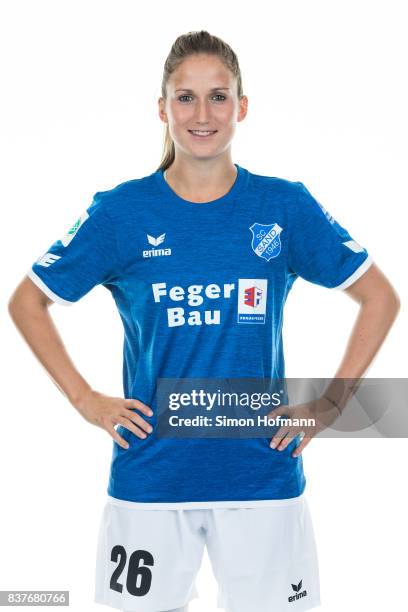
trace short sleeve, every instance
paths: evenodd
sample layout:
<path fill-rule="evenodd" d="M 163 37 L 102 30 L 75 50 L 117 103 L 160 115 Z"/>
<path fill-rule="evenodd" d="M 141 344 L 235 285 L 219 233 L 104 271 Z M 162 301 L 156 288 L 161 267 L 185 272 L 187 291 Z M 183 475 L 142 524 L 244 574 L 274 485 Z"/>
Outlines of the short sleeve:
<path fill-rule="evenodd" d="M 328 288 L 345 289 L 359 278 L 370 266 L 373 262 L 366 249 L 353 239 L 347 230 L 338 223 L 322 205 L 312 195 L 302 182 L 297 182 L 298 187 L 297 196 L 294 205 L 290 207 L 289 267 L 292 272 L 308 281 L 321 285 Z"/>
<path fill-rule="evenodd" d="M 113 227 L 106 210 L 106 203 L 103 199 L 102 192 L 97 192 L 93 197 L 91 205 L 83 212 L 64 236 L 54 242 L 32 265 L 27 275 L 50 299 L 63 305 L 70 305 L 77 301 L 98 284 L 108 284 L 114 281 L 118 273 L 118 264 L 116 240 Z"/>

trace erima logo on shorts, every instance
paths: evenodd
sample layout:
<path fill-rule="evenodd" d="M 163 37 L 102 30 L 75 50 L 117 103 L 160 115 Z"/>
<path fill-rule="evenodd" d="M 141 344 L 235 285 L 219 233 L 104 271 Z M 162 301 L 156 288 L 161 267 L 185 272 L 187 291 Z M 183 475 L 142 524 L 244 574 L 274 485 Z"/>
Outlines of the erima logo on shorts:
<path fill-rule="evenodd" d="M 168 327 L 186 326 L 221 325 L 221 315 L 223 311 L 219 308 L 207 309 L 212 308 L 212 302 L 216 306 L 220 299 L 223 302 L 230 299 L 236 292 L 236 286 L 235 282 L 219 285 L 213 282 L 207 285 L 199 284 L 190 285 L 185 289 L 179 285 L 168 288 L 166 282 L 152 283 L 153 300 L 157 304 L 162 302 L 166 304 L 177 303 L 172 307 L 166 307 Z M 237 298 L 238 323 L 265 323 L 267 289 L 267 279 L 238 279 L 238 294 Z M 224 316 L 231 316 L 228 306 L 225 310 Z M 206 309 L 199 308 L 205 303 Z"/>
<path fill-rule="evenodd" d="M 84 211 L 82 214 L 68 231 L 61 239 L 61 242 L 65 248 L 68 244 L 69 244 L 81 226 L 89 217 L 88 211 Z"/>
<path fill-rule="evenodd" d="M 263 258 L 267 261 L 278 256 L 281 251 L 281 242 L 280 235 L 283 229 L 276 222 L 268 225 L 264 224 L 254 223 L 249 228 L 252 233 L 252 238 L 251 245 L 255 254 Z"/>
<path fill-rule="evenodd" d="M 158 249 L 153 248 L 149 250 L 143 250 L 143 257 L 146 258 L 160 256 L 167 256 L 171 255 L 171 248 L 162 248 Z M 165 232 L 156 238 L 146 233 L 148 242 L 154 247 L 159 246 L 165 239 Z"/>
<path fill-rule="evenodd" d="M 302 587 L 302 580 L 300 580 L 300 581 L 297 585 L 293 584 L 291 584 L 293 590 L 297 594 L 288 597 L 288 602 L 292 602 L 304 597 L 308 594 L 306 590 L 301 591 Z"/>

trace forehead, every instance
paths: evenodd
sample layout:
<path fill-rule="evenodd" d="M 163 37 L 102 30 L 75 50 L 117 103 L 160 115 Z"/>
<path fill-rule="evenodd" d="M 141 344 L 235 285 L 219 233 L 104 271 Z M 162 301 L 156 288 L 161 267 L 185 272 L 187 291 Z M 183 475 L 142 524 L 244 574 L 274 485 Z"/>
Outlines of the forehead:
<path fill-rule="evenodd" d="M 201 54 L 192 56 L 184 59 L 171 76 L 169 80 L 169 85 L 175 89 L 180 88 L 191 88 L 208 85 L 219 87 L 228 87 L 233 77 L 231 71 L 226 68 L 219 58 L 215 56 Z"/>

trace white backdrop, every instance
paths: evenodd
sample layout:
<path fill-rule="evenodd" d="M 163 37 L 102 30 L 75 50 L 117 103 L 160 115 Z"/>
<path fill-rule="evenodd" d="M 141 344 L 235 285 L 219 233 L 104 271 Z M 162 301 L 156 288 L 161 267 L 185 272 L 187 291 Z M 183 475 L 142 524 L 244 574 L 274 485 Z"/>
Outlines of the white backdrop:
<path fill-rule="evenodd" d="M 237 126 L 232 160 L 256 173 L 301 181 L 372 256 L 397 289 L 403 303 L 399 317 L 368 374 L 372 377 L 407 377 L 406 175 L 408 138 L 406 69 L 407 41 L 403 2 L 328 2 L 324 0 L 236 3 L 204 2 L 142 3 L 134 1 L 12 0 L 1 2 L 0 37 L 2 63 L 1 156 L 3 205 L 1 327 L 2 375 L 0 589 L 69 589 L 73 611 L 103 609 L 93 602 L 96 537 L 106 493 L 112 441 L 107 433 L 85 422 L 55 387 L 16 330 L 7 312 L 7 300 L 34 260 L 79 217 L 96 191 L 110 189 L 122 181 L 147 175 L 159 166 L 163 132 L 157 109 L 163 65 L 175 37 L 190 30 L 205 29 L 227 41 L 238 54 L 249 107 L 247 118 Z M 324 440 L 313 440 L 303 453 L 308 498 L 314 522 L 320 560 L 322 612 L 401 610 L 408 540 L 406 521 L 406 439 Z M 298 279 L 287 301 L 284 330 L 287 376 L 331 377 L 340 362 L 358 307 L 345 293 L 328 290 Z M 54 303 L 50 311 L 76 367 L 95 389 L 113 395 L 122 395 L 122 325 L 109 292 L 99 286 L 70 309 Z M 197 581 L 201 599 L 192 602 L 190 612 L 215 612 L 216 583 L 206 555 Z"/>

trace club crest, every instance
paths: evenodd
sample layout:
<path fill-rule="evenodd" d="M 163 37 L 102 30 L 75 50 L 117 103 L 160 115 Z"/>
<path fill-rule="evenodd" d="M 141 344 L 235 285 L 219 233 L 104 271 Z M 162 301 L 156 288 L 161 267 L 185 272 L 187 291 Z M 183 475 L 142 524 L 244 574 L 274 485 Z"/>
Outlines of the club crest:
<path fill-rule="evenodd" d="M 269 261 L 269 260 L 278 256 L 281 251 L 281 243 L 280 234 L 283 228 L 282 228 L 276 223 L 267 225 L 263 224 L 255 223 L 249 227 L 252 233 L 252 240 L 251 245 L 254 252 L 259 256 Z"/>

